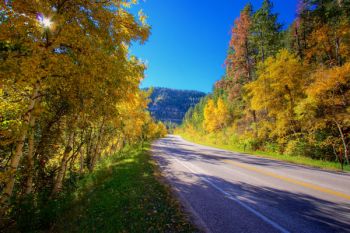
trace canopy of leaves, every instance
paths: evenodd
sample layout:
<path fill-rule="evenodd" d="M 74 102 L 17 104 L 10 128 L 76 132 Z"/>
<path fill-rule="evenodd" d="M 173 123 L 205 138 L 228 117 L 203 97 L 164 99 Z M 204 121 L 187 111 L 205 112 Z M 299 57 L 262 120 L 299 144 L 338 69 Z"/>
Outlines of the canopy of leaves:
<path fill-rule="evenodd" d="M 126 145 L 152 139 L 165 135 L 166 130 L 162 124 L 154 122 L 147 110 L 149 93 L 140 90 L 139 85 L 144 76 L 145 65 L 129 53 L 128 47 L 133 42 L 143 43 L 148 37 L 150 28 L 145 22 L 145 17 L 141 12 L 138 18 L 131 14 L 129 9 L 134 1 L 118 0 L 109 1 L 23 0 L 8 0 L 1 4 L 0 17 L 0 166 L 1 211 L 0 215 L 5 216 L 16 210 L 10 206 L 28 195 L 33 195 L 33 206 L 48 199 L 55 198 L 59 193 L 67 190 L 66 180 L 91 172 L 100 160 L 120 150 Z"/>

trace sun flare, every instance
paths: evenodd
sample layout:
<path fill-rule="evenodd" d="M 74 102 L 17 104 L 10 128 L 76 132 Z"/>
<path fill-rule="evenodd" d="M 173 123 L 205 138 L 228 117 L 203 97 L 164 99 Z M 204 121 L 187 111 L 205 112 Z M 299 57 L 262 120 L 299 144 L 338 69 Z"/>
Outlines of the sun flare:
<path fill-rule="evenodd" d="M 38 19 L 39 21 L 41 26 L 47 29 L 49 29 L 53 26 L 53 22 L 52 22 L 51 18 L 43 16 L 39 16 Z"/>

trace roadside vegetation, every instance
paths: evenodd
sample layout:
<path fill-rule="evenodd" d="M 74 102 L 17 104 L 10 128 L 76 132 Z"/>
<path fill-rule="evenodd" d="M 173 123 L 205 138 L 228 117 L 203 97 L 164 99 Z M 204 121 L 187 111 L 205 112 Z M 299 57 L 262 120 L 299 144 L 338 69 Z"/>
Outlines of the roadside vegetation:
<path fill-rule="evenodd" d="M 340 171 L 342 169 L 341 164 L 335 161 L 330 161 L 319 159 L 314 159 L 309 157 L 298 155 L 294 155 L 284 154 L 271 150 L 254 150 L 247 145 L 243 142 L 238 140 L 234 136 L 230 138 L 230 137 L 223 132 L 221 133 L 208 134 L 195 132 L 184 132 L 180 130 L 176 130 L 175 133 L 187 140 L 198 144 L 226 150 L 234 152 L 238 152 L 243 153 L 247 156 L 252 155 L 274 159 L 288 162 L 296 164 L 304 165 L 328 170 Z M 350 172 L 350 166 L 346 165 L 343 167 L 343 171 Z"/>
<path fill-rule="evenodd" d="M 144 147 L 138 145 L 130 147 L 129 146 L 98 164 L 95 170 L 75 183 L 75 188 L 66 192 L 58 198 L 47 203 L 38 210 L 30 212 L 26 209 L 21 209 L 17 222 L 17 231 L 22 232 L 134 232 L 195 232 L 196 230 L 189 222 L 187 218 L 183 213 L 178 202 L 173 197 L 169 188 L 161 182 L 157 168 L 150 156 L 149 147 L 146 143 Z"/>
<path fill-rule="evenodd" d="M 235 20 L 226 60 L 226 72 L 223 78 L 215 84 L 213 93 L 203 98 L 201 102 L 187 112 L 184 122 L 177 132 L 186 138 L 197 142 L 235 150 L 267 155 L 292 162 L 328 168 L 349 170 L 350 117 L 350 5 L 348 1 L 318 0 L 300 0 L 295 22 L 284 30 L 278 19 L 278 15 L 273 13 L 273 6 L 270 0 L 264 0 L 261 8 L 254 11 L 249 3 L 242 11 L 240 16 Z"/>

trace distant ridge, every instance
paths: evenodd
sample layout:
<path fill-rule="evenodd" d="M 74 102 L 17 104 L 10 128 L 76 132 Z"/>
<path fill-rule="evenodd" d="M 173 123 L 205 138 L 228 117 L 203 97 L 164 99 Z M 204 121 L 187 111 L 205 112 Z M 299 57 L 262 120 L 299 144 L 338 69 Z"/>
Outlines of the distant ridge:
<path fill-rule="evenodd" d="M 155 87 L 150 97 L 152 102 L 149 105 L 149 109 L 153 117 L 157 120 L 164 122 L 170 122 L 178 124 L 182 124 L 181 123 L 184 117 L 189 108 L 197 104 L 200 100 L 202 98 L 206 95 L 204 92 L 188 90 L 181 90 L 173 89 L 169 88 Z"/>

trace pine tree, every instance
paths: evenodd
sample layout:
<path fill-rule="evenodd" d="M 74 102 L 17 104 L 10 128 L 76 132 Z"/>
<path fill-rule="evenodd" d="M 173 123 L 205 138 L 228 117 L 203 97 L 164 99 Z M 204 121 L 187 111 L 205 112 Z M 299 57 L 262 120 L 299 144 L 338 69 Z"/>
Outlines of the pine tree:
<path fill-rule="evenodd" d="M 255 48 L 254 55 L 255 63 L 261 62 L 265 61 L 268 57 L 275 55 L 281 47 L 281 33 L 280 33 L 282 26 L 277 20 L 278 16 L 277 14 L 272 13 L 273 5 L 270 0 L 264 0 L 261 8 L 256 11 L 253 15 L 252 20 L 250 39 L 252 42 L 252 48 Z"/>

